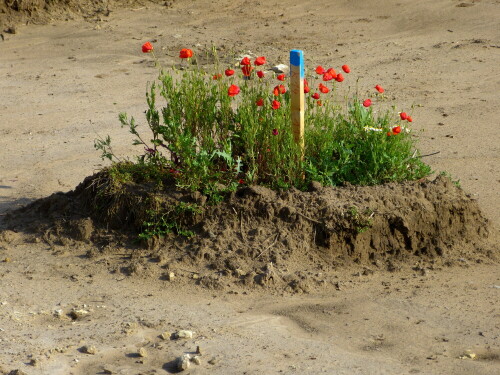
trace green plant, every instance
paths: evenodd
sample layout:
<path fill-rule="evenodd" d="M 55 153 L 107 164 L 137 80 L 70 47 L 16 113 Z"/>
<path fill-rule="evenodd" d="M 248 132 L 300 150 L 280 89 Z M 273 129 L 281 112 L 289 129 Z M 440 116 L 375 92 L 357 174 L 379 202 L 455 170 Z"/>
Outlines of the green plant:
<path fill-rule="evenodd" d="M 461 188 L 461 184 L 459 179 L 455 180 L 454 180 L 452 176 L 449 172 L 443 171 L 442 171 L 438 174 L 441 176 L 448 178 L 456 187 Z"/>
<path fill-rule="evenodd" d="M 372 225 L 372 219 L 373 213 L 371 210 L 367 209 L 360 213 L 356 207 L 352 206 L 348 210 L 346 215 L 351 222 L 354 228 L 357 233 L 362 233 L 369 229 Z"/>
<path fill-rule="evenodd" d="M 345 183 L 371 185 L 388 182 L 418 179 L 430 174 L 430 168 L 419 159 L 409 123 L 414 120 L 403 111 L 398 115 L 394 108 L 373 110 L 375 106 L 383 103 L 383 88 L 378 84 L 373 98 L 361 99 L 359 92 L 352 94 L 345 92 L 342 101 L 338 98 L 346 78 L 332 69 L 325 70 L 319 65 L 305 82 L 306 99 L 304 153 L 294 140 L 291 130 L 291 99 L 284 74 L 276 75 L 259 70 L 266 62 L 264 57 L 258 57 L 253 62 L 246 56 L 240 61 L 241 75 L 229 68 L 222 73 L 218 58 L 214 55 L 215 71 L 210 73 L 196 64 L 190 64 L 186 70 L 161 70 L 157 81 L 149 85 L 146 96 L 148 106 L 146 116 L 150 135 L 146 137 L 139 131 L 137 121 L 123 113 L 119 117 L 122 126 L 126 126 L 134 137 L 134 144 L 144 148 L 134 163 L 124 163 L 114 156 L 109 137 L 96 140 L 95 147 L 102 152 L 102 157 L 115 161 L 122 179 L 129 178 L 137 182 L 154 181 L 160 186 L 170 182 L 183 189 L 202 191 L 213 205 L 219 203 L 228 192 L 236 190 L 241 185 L 262 184 L 275 189 L 299 188 L 304 190 L 311 181 L 318 181 L 325 185 L 337 185 Z M 156 213 L 146 226 L 149 233 L 159 234 L 172 229 L 170 213 L 166 216 Z M 194 52 L 184 48 L 179 56 L 190 61 Z M 148 45 L 143 52 L 153 52 L 153 45 Z M 350 75 L 350 68 L 344 65 L 343 72 Z"/>

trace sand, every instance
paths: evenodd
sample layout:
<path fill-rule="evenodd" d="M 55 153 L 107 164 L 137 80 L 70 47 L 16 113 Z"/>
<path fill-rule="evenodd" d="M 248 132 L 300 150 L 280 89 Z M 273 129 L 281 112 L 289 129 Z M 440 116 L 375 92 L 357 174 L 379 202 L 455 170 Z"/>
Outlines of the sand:
<path fill-rule="evenodd" d="M 498 31 L 499 1 L 321 1 L 257 2 L 200 0 L 159 4 L 131 2 L 131 8 L 110 7 L 111 13 L 88 7 L 85 20 L 77 13 L 60 10 L 30 18 L 45 24 L 16 24 L 16 34 L 3 32 L 0 49 L 0 228 L 6 212 L 58 191 L 68 191 L 105 165 L 93 147 L 94 138 L 111 134 L 117 154 L 134 155 L 129 136 L 118 124 L 117 115 L 123 111 L 143 119 L 145 84 L 157 77 L 153 63 L 139 51 L 145 41 L 154 41 L 163 65 L 176 64 L 179 48 L 191 48 L 200 55 L 214 43 L 222 53 L 253 53 L 267 56 L 272 63 L 287 63 L 288 49 L 303 48 L 308 66 L 349 64 L 360 81 L 359 86 L 368 96 L 379 83 L 398 109 L 412 113 L 422 155 L 436 172 L 447 171 L 477 203 L 493 229 L 500 227 L 498 97 L 500 36 Z M 191 364 L 189 374 L 294 374 L 497 374 L 499 366 L 500 345 L 498 329 L 499 263 L 482 257 L 455 257 L 451 265 L 410 264 L 392 272 L 372 266 L 370 272 L 338 269 L 336 279 L 307 293 L 262 287 L 240 288 L 231 284 L 220 289 L 196 286 L 191 269 L 176 269 L 172 280 L 150 261 L 141 261 L 141 272 L 124 272 L 129 253 L 112 252 L 89 256 L 90 243 L 50 244 L 34 235 L 29 244 L 21 233 L 4 232 L 0 246 L 0 374 L 18 369 L 27 374 L 100 374 L 107 368 L 114 373 L 135 374 L 172 373 L 174 358 L 202 347 L 201 365 Z M 184 329 L 195 331 L 194 339 L 161 339 L 160 334 Z M 70 317 L 72 309 L 88 311 L 87 316 L 75 320 Z M 0 17 L 5 29 L 13 24 L 12 18 Z M 96 354 L 85 354 L 84 345 L 95 346 Z M 142 346 L 149 356 L 137 355 Z"/>

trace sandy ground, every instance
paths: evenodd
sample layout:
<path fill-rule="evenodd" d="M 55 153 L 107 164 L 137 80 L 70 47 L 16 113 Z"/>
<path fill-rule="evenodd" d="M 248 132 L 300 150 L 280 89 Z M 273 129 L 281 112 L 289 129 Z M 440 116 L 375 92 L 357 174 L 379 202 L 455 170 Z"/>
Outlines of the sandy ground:
<path fill-rule="evenodd" d="M 176 1 L 171 7 L 147 6 L 114 12 L 97 22 L 73 21 L 18 27 L 16 35 L 6 34 L 0 44 L 0 225 L 5 211 L 57 191 L 68 191 L 103 165 L 92 145 L 97 135 L 112 137 L 116 153 L 133 154 L 128 135 L 118 124 L 117 114 L 123 110 L 141 120 L 145 105 L 145 84 L 156 77 L 156 69 L 140 51 L 140 44 L 153 39 L 163 65 L 177 63 L 178 49 L 188 47 L 200 54 L 213 43 L 224 51 L 249 52 L 267 56 L 272 63 L 286 63 L 289 48 L 303 48 L 308 66 L 349 64 L 368 93 L 379 83 L 400 110 L 412 112 L 422 154 L 440 153 L 425 158 L 435 171 L 448 171 L 476 199 L 494 226 L 500 227 L 499 170 L 500 142 L 498 95 L 500 50 L 500 1 L 437 0 L 429 1 L 314 1 L 264 2 Z M 500 370 L 499 267 L 493 264 L 471 264 L 457 260 L 461 266 L 427 271 L 425 275 L 411 271 L 360 276 L 339 272 L 339 286 L 305 296 L 271 295 L 264 290 L 224 292 L 209 291 L 148 276 L 125 278 L 120 272 L 112 273 L 114 259 L 85 259 L 85 248 L 49 248 L 41 243 L 25 244 L 16 235 L 0 243 L 0 291 L 0 373 L 18 369 L 27 374 L 98 374 L 111 365 L 114 373 L 147 374 L 172 372 L 171 361 L 183 353 L 194 352 L 199 344 L 203 352 L 201 365 L 194 365 L 186 372 L 228 374 L 320 374 L 497 374 Z M 193 340 L 162 340 L 158 335 L 181 329 L 196 331 Z M 88 317 L 74 321 L 66 315 L 73 308 L 89 311 Z M 97 354 L 83 353 L 83 345 L 95 345 Z M 142 346 L 149 353 L 145 358 L 135 355 Z M 477 358 L 459 359 L 470 350 Z"/>

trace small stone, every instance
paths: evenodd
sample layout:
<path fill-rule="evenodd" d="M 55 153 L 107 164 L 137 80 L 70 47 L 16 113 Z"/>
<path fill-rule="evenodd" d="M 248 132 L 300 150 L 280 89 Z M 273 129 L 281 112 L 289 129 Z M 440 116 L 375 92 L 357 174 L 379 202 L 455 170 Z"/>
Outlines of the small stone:
<path fill-rule="evenodd" d="M 476 359 L 476 354 L 472 352 L 469 350 L 468 349 L 465 353 L 460 356 L 459 355 L 459 359 L 472 359 L 472 360 Z"/>
<path fill-rule="evenodd" d="M 31 366 L 36 367 L 40 364 L 40 360 L 36 358 L 32 358 L 29 363 Z"/>
<path fill-rule="evenodd" d="M 247 272 L 246 272 L 239 268 L 237 268 L 234 272 L 237 277 L 243 277 L 247 275 Z"/>
<path fill-rule="evenodd" d="M 161 335 L 160 333 L 160 337 L 162 340 L 166 340 L 170 339 L 171 335 L 171 333 L 167 331 L 163 332 Z"/>
<path fill-rule="evenodd" d="M 200 356 L 194 356 L 191 358 L 191 362 L 192 362 L 197 365 L 201 365 L 201 361 Z"/>
<path fill-rule="evenodd" d="M 219 361 L 214 357 L 208 361 L 209 364 L 214 365 Z"/>
<path fill-rule="evenodd" d="M 139 356 L 144 358 L 148 356 L 148 354 L 145 348 L 141 347 L 138 351 L 138 354 Z"/>
<path fill-rule="evenodd" d="M 185 354 L 177 358 L 176 362 L 177 364 L 176 366 L 179 371 L 183 371 L 188 369 L 190 365 L 190 361 L 191 357 L 189 354 Z"/>
<path fill-rule="evenodd" d="M 81 348 L 81 352 L 84 353 L 92 355 L 94 355 L 98 352 L 97 351 L 95 347 L 96 346 L 90 345 L 86 345 Z"/>
<path fill-rule="evenodd" d="M 79 320 L 83 318 L 89 314 L 90 312 L 86 310 L 82 309 L 73 309 L 69 314 L 70 317 L 74 320 Z"/>
<path fill-rule="evenodd" d="M 173 272 L 169 272 L 167 275 L 167 280 L 169 281 L 173 281 L 175 278 L 175 273 Z"/>
<path fill-rule="evenodd" d="M 188 339 L 193 338 L 193 333 L 195 332 L 188 330 L 181 330 L 175 333 L 175 338 L 180 339 Z"/>
<path fill-rule="evenodd" d="M 114 366 L 110 365 L 105 365 L 102 370 L 104 374 L 115 374 L 117 373 L 117 369 Z"/>
<path fill-rule="evenodd" d="M 13 370 L 8 373 L 8 375 L 27 375 L 26 373 L 21 370 L 17 369 L 15 370 Z"/>
<path fill-rule="evenodd" d="M 288 74 L 289 72 L 289 66 L 284 64 L 279 64 L 277 65 L 272 67 L 271 70 L 276 73 L 281 74 Z"/>
<path fill-rule="evenodd" d="M 193 277 L 191 278 L 196 280 L 200 278 L 200 275 L 196 273 L 195 273 L 191 276 Z"/>
<path fill-rule="evenodd" d="M 11 258 L 7 257 L 3 259 L 4 264 L 5 263 L 9 263 L 12 262 Z"/>
<path fill-rule="evenodd" d="M 4 31 L 7 33 L 12 34 L 16 34 L 17 32 L 17 30 L 15 26 L 9 26 L 11 27 L 7 27 Z"/>

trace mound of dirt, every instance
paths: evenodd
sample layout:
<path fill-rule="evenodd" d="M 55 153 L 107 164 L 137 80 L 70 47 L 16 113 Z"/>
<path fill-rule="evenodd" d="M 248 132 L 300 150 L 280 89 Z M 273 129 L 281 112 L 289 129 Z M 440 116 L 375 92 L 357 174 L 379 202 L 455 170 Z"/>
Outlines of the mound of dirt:
<path fill-rule="evenodd" d="M 435 179 L 367 187 L 355 186 L 329 187 L 313 184 L 309 192 L 294 190 L 277 192 L 261 186 L 246 187 L 228 195 L 223 202 L 215 205 L 207 203 L 207 197 L 198 192 L 186 192 L 173 187 L 158 188 L 147 184 L 125 183 L 121 189 L 113 189 L 105 170 L 83 181 L 73 192 L 54 194 L 9 214 L 7 219 L 12 230 L 29 232 L 53 246 L 86 243 L 91 247 L 88 256 L 99 256 L 108 252 L 122 252 L 125 247 L 130 249 L 130 261 L 120 270 L 128 274 L 137 274 L 153 267 L 168 279 L 173 274 L 182 274 L 209 288 L 223 288 L 228 285 L 261 286 L 300 292 L 335 281 L 335 272 L 353 265 L 366 275 L 378 269 L 393 271 L 405 265 L 425 264 L 429 267 L 448 265 L 467 258 L 476 261 L 495 258 L 498 251 L 498 234 L 482 214 L 477 203 L 446 177 L 440 176 Z M 173 232 L 194 233 L 190 238 L 166 232 L 164 237 L 152 236 L 138 245 L 136 240 L 139 232 L 149 228 L 152 210 L 162 213 L 154 218 L 156 225 L 176 222 Z M 182 211 L 182 215 L 171 216 L 179 206 L 198 208 Z"/>
<path fill-rule="evenodd" d="M 16 25 L 23 23 L 44 24 L 56 20 L 68 20 L 78 18 L 82 18 L 94 21 L 100 21 L 102 17 L 107 17 L 113 10 L 123 8 L 135 8 L 144 6 L 150 3 L 157 3 L 169 6 L 173 4 L 173 0 L 169 1 L 153 0 L 85 0 L 81 1 L 71 0 L 5 0 L 0 3 L 0 32 L 16 33 Z"/>

